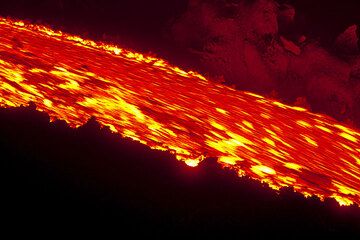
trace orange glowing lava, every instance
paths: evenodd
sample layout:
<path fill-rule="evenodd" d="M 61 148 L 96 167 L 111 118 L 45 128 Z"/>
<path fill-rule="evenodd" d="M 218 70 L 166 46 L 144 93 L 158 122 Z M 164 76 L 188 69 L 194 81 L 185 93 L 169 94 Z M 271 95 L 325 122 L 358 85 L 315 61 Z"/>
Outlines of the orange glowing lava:
<path fill-rule="evenodd" d="M 290 186 L 307 196 L 315 194 L 321 198 L 333 196 L 341 205 L 360 204 L 360 133 L 326 116 L 311 113 L 299 107 L 293 107 L 247 92 L 243 92 L 212 82 L 193 72 L 185 72 L 159 59 L 132 52 L 118 47 L 94 42 L 51 30 L 45 27 L 27 24 L 6 19 L 0 19 L 0 103 L 2 107 L 26 105 L 30 101 L 35 102 L 40 110 L 48 112 L 52 119 L 58 118 L 66 120 L 73 127 L 84 124 L 91 116 L 95 116 L 99 122 L 122 135 L 139 141 L 153 148 L 173 151 L 178 159 L 184 161 L 191 166 L 195 166 L 206 157 L 218 157 L 221 164 L 237 171 L 240 176 L 244 174 L 267 183 L 276 190 L 283 186 Z"/>

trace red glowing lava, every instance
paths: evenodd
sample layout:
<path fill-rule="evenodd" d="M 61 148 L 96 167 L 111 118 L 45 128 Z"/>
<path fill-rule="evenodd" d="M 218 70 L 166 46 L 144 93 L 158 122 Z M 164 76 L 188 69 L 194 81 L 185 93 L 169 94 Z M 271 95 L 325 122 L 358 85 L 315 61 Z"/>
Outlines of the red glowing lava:
<path fill-rule="evenodd" d="M 184 161 L 190 166 L 195 166 L 206 157 L 218 157 L 221 164 L 235 170 L 241 175 L 246 175 L 267 183 L 275 189 L 285 186 L 293 186 L 295 190 L 307 195 L 316 195 L 321 198 L 332 197 L 345 206 L 354 203 L 360 204 L 360 133 L 342 125 L 329 117 L 311 113 L 302 108 L 288 106 L 271 99 L 247 92 L 243 92 L 212 82 L 193 72 L 185 72 L 157 58 L 146 56 L 113 46 L 94 42 L 60 32 L 56 32 L 42 26 L 31 25 L 0 18 L 0 103 L 2 107 L 23 105 L 31 101 L 35 102 L 40 110 L 47 112 L 53 119 L 58 118 L 66 120 L 73 127 L 84 124 L 91 116 L 95 116 L 99 122 L 122 135 L 139 141 L 153 148 L 173 151 L 178 160 Z"/>

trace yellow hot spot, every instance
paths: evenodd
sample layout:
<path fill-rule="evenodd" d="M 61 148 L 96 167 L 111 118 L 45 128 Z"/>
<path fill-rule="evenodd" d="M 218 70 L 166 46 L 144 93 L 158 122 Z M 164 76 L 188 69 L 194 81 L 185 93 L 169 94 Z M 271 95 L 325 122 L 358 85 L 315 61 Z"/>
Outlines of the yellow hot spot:
<path fill-rule="evenodd" d="M 184 127 L 180 125 L 176 124 L 171 124 L 171 126 L 178 130 L 185 131 L 183 132 L 188 132 L 188 130 Z"/>
<path fill-rule="evenodd" d="M 352 204 L 354 204 L 352 203 L 354 202 L 349 199 L 345 197 L 343 197 L 335 193 L 330 196 L 335 199 L 339 204 L 341 206 L 348 206 Z"/>
<path fill-rule="evenodd" d="M 242 126 L 244 125 L 237 124 L 236 125 L 240 127 L 243 132 L 252 133 L 252 130 L 248 129 L 249 128 Z"/>
<path fill-rule="evenodd" d="M 279 152 L 274 149 L 273 150 L 272 148 L 268 150 L 268 152 L 280 158 L 286 159 L 286 157 L 284 156 Z"/>
<path fill-rule="evenodd" d="M 235 156 L 222 156 L 218 158 L 218 161 L 224 163 L 232 165 L 235 165 L 237 161 L 241 161 L 244 160 L 239 157 Z"/>
<path fill-rule="evenodd" d="M 285 145 L 286 146 L 290 148 L 294 149 L 294 147 L 280 138 L 277 136 L 274 135 L 271 137 Z"/>
<path fill-rule="evenodd" d="M 271 127 L 278 132 L 282 132 L 282 129 L 279 127 L 272 124 L 271 123 Z"/>
<path fill-rule="evenodd" d="M 143 61 L 144 59 L 143 55 L 139 53 L 138 53 L 129 52 L 125 53 L 125 56 L 129 58 L 134 59 L 138 61 Z"/>
<path fill-rule="evenodd" d="M 177 135 L 171 130 L 166 128 L 162 128 L 164 129 L 162 130 L 166 132 L 173 137 L 177 137 Z"/>
<path fill-rule="evenodd" d="M 137 133 L 129 129 L 126 129 L 124 130 L 122 135 L 125 137 L 128 137 L 134 140 L 140 141 L 139 136 L 136 134 Z M 145 143 L 146 145 L 146 142 Z"/>
<path fill-rule="evenodd" d="M 0 43 L 0 45 L 4 47 L 9 49 L 13 49 L 13 45 L 4 43 Z M 22 51 L 21 49 L 20 51 Z"/>
<path fill-rule="evenodd" d="M 36 88 L 36 86 L 32 85 L 22 85 L 23 88 L 29 92 L 33 93 L 33 94 L 38 96 L 40 97 L 44 97 L 43 94 L 40 93 Z"/>
<path fill-rule="evenodd" d="M 23 72 L 19 69 L 12 70 L 14 69 L 1 68 L 0 71 L 0 75 L 4 77 L 10 81 L 18 83 L 18 84 L 24 81 L 26 79 L 22 76 Z"/>
<path fill-rule="evenodd" d="M 354 149 L 342 143 L 339 143 L 341 146 L 350 151 L 354 151 L 352 150 Z"/>
<path fill-rule="evenodd" d="M 276 174 L 276 171 L 273 169 L 269 167 L 262 165 L 254 165 L 256 166 L 252 166 L 251 169 L 254 173 L 260 176 L 263 176 L 267 174 L 272 175 Z"/>
<path fill-rule="evenodd" d="M 261 162 L 258 160 L 254 158 L 250 158 L 251 161 L 259 165 L 261 165 Z"/>
<path fill-rule="evenodd" d="M 293 178 L 288 176 L 279 176 L 277 177 L 285 183 L 288 184 L 292 184 L 297 181 L 296 180 L 296 179 Z"/>
<path fill-rule="evenodd" d="M 276 133 L 266 128 L 265 127 L 265 131 L 270 134 L 274 136 L 276 136 Z"/>
<path fill-rule="evenodd" d="M 176 154 L 187 155 L 189 156 L 190 154 L 191 156 L 190 152 L 185 149 L 175 146 L 169 146 L 168 148 L 172 150 L 175 150 L 176 152 Z"/>
<path fill-rule="evenodd" d="M 252 123 L 245 120 L 243 120 L 242 123 L 247 127 L 251 129 L 255 129 L 254 128 Z"/>
<path fill-rule="evenodd" d="M 1 107 L 8 106 L 15 107 L 16 105 L 15 104 L 11 102 L 6 99 L 3 99 L 0 95 L 0 105 Z"/>
<path fill-rule="evenodd" d="M 108 124 L 104 123 L 103 124 L 103 125 L 108 126 L 111 131 L 117 133 L 118 131 L 115 127 L 114 125 L 107 123 Z"/>
<path fill-rule="evenodd" d="M 280 151 L 283 155 L 287 156 L 291 156 L 289 153 L 283 150 L 279 149 L 279 153 Z"/>
<path fill-rule="evenodd" d="M 144 60 L 144 62 L 148 63 L 153 62 L 157 60 L 158 59 L 150 56 L 147 56 Z"/>
<path fill-rule="evenodd" d="M 281 108 L 287 109 L 285 108 L 289 107 L 287 106 L 286 105 L 276 101 L 273 101 L 272 103 L 277 106 Z"/>
<path fill-rule="evenodd" d="M 250 116 L 252 115 L 247 112 L 240 110 L 239 111 L 240 113 L 247 116 L 252 117 Z"/>
<path fill-rule="evenodd" d="M 349 134 L 352 134 L 353 132 L 354 131 L 344 126 L 338 124 L 334 124 L 334 126 L 343 131 Z"/>
<path fill-rule="evenodd" d="M 348 195 L 346 194 L 356 195 L 360 194 L 360 192 L 354 189 L 340 184 L 341 183 L 334 182 L 333 185 L 338 188 L 339 192 Z"/>
<path fill-rule="evenodd" d="M 5 82 L 4 81 L 1 85 L 1 86 L 2 89 L 6 89 L 12 92 L 13 93 L 17 92 L 16 91 L 16 88 L 15 88 L 11 85 Z"/>
<path fill-rule="evenodd" d="M 53 105 L 52 101 L 48 99 L 44 99 L 43 101 L 44 105 L 48 107 L 52 107 Z"/>
<path fill-rule="evenodd" d="M 301 107 L 293 106 L 291 106 L 291 109 L 298 111 L 302 111 L 300 112 L 306 111 L 306 109 Z"/>
<path fill-rule="evenodd" d="M 14 22 L 14 25 L 22 27 L 25 26 L 24 22 L 20 21 L 16 21 L 18 22 Z"/>
<path fill-rule="evenodd" d="M 283 165 L 286 167 L 290 169 L 296 170 L 297 171 L 301 171 L 300 168 L 301 170 L 302 166 L 295 163 L 289 162 L 287 162 Z"/>
<path fill-rule="evenodd" d="M 310 144 L 316 147 L 318 147 L 318 146 L 317 142 L 312 139 L 309 137 L 305 135 L 302 135 L 305 140 Z"/>
<path fill-rule="evenodd" d="M 208 131 L 211 133 L 215 136 L 221 139 L 224 138 L 225 138 L 225 137 L 214 131 L 210 131 L 212 130 Z"/>
<path fill-rule="evenodd" d="M 333 132 L 329 129 L 323 126 L 317 125 L 315 125 L 315 127 L 329 133 L 331 133 Z"/>
<path fill-rule="evenodd" d="M 80 90 L 80 86 L 78 82 L 74 80 L 69 79 L 65 84 L 59 84 L 58 86 L 63 89 L 69 89 L 76 90 Z"/>
<path fill-rule="evenodd" d="M 358 140 L 358 139 L 351 135 L 345 132 L 343 132 L 338 135 L 348 140 L 356 143 Z"/>
<path fill-rule="evenodd" d="M 249 92 L 244 92 L 245 94 L 258 98 L 262 99 L 265 97 Z"/>
<path fill-rule="evenodd" d="M 232 132 L 227 132 L 228 135 L 235 140 L 243 144 L 253 145 L 253 142 L 242 136 L 238 134 L 236 134 Z"/>
<path fill-rule="evenodd" d="M 118 48 L 115 48 L 111 50 L 117 55 L 119 55 L 120 54 L 122 50 Z"/>
<path fill-rule="evenodd" d="M 303 112 L 304 111 L 306 111 L 306 109 L 304 108 L 294 106 L 290 106 L 276 101 L 273 101 L 272 103 L 277 106 L 284 109 L 290 109 Z"/>
<path fill-rule="evenodd" d="M 197 167 L 200 161 L 197 159 L 193 160 L 195 159 L 187 159 L 189 160 L 185 160 L 185 164 L 191 167 Z"/>
<path fill-rule="evenodd" d="M 155 142 L 159 142 L 160 141 L 158 137 L 154 136 L 155 135 L 159 136 L 158 135 L 155 131 L 155 133 L 152 133 L 152 135 L 147 135 L 147 138 Z M 164 148 L 164 151 L 170 150 L 169 149 L 162 147 Z"/>
<path fill-rule="evenodd" d="M 354 159 L 355 159 L 356 163 L 360 165 L 360 157 L 354 156 L 356 155 L 351 154 L 350 156 Z"/>
<path fill-rule="evenodd" d="M 312 126 L 308 123 L 304 121 L 300 120 L 299 121 L 298 119 L 297 124 L 304 127 L 310 127 Z"/>
<path fill-rule="evenodd" d="M 191 71 L 187 72 L 191 75 L 196 77 L 204 81 L 207 81 L 207 79 L 201 75 L 195 72 Z"/>
<path fill-rule="evenodd" d="M 55 67 L 56 70 L 51 70 L 50 73 L 51 74 L 56 76 L 62 79 L 74 80 L 78 80 L 78 81 L 82 82 L 87 79 L 87 77 L 71 72 L 66 69 L 62 67 Z"/>
<path fill-rule="evenodd" d="M 128 103 L 118 96 L 112 96 L 116 99 L 104 98 L 98 98 L 94 97 L 94 98 L 85 97 L 83 101 L 80 101 L 76 103 L 78 104 L 85 107 L 91 107 L 92 109 L 117 110 L 121 112 L 122 111 L 126 113 L 130 114 L 134 116 L 136 120 L 142 123 L 145 121 L 145 116 L 136 106 L 129 103 Z M 123 119 L 127 117 L 125 116 L 121 116 Z"/>
<path fill-rule="evenodd" d="M 263 141 L 274 147 L 275 147 L 275 142 L 270 139 L 265 137 L 266 138 L 262 138 Z"/>
<path fill-rule="evenodd" d="M 90 77 L 96 77 L 98 76 L 94 73 L 90 72 L 85 72 L 86 75 Z M 98 78 L 100 78 L 99 76 Z"/>
<path fill-rule="evenodd" d="M 214 121 L 210 121 L 211 126 L 212 126 L 220 130 L 226 130 L 226 128 L 220 124 Z"/>
<path fill-rule="evenodd" d="M 148 125 L 148 127 L 149 129 L 154 131 L 158 131 L 161 130 L 162 127 L 158 122 L 154 121 L 152 122 Z"/>
<path fill-rule="evenodd" d="M 350 175 L 356 179 L 360 180 L 359 176 L 360 172 L 356 171 L 357 170 L 351 167 L 354 167 L 354 165 L 351 165 L 351 162 L 350 165 L 348 161 L 347 163 L 349 164 L 354 172 L 356 172 L 356 173 L 355 175 L 352 171 L 348 171 L 344 169 L 342 169 L 342 171 Z"/>
<path fill-rule="evenodd" d="M 249 151 L 254 152 L 252 153 L 258 154 L 259 152 L 252 148 L 247 145 L 243 145 L 245 146 L 243 147 Z"/>
<path fill-rule="evenodd" d="M 270 179 L 265 178 L 260 181 L 263 183 L 269 184 L 268 185 L 269 187 L 275 190 L 280 190 L 280 186 L 276 184 L 274 184 L 274 182 Z"/>
<path fill-rule="evenodd" d="M 185 113 L 184 115 L 189 118 L 197 122 L 202 122 L 203 124 L 203 121 L 199 118 L 195 116 Z M 168 107 L 168 109 L 171 109 L 171 107 Z M 177 108 L 172 108 L 175 109 Z"/>
<path fill-rule="evenodd" d="M 233 139 L 227 140 L 215 141 L 207 139 L 206 142 L 207 146 L 211 147 L 223 153 L 227 153 L 234 154 L 237 148 L 237 147 L 242 146 L 243 148 L 244 144 Z"/>
<path fill-rule="evenodd" d="M 270 119 L 271 117 L 271 116 L 265 113 L 261 113 L 260 116 L 266 119 Z"/>
<path fill-rule="evenodd" d="M 145 120 L 145 115 L 134 105 L 128 103 L 122 99 L 121 98 L 117 98 L 118 102 L 117 103 L 113 102 L 110 101 L 110 108 L 115 109 L 119 109 L 119 108 L 128 113 L 133 115 L 139 122 L 143 123 Z M 155 120 L 154 122 L 156 123 Z"/>
<path fill-rule="evenodd" d="M 238 176 L 240 177 L 244 177 L 246 174 L 244 170 L 240 169 L 238 171 Z"/>
<path fill-rule="evenodd" d="M 314 195 L 310 193 L 304 191 L 304 192 L 301 193 L 306 197 L 304 198 L 308 198 Z M 295 189 L 295 188 L 294 187 L 294 189 Z"/>
<path fill-rule="evenodd" d="M 166 65 L 164 61 L 159 59 L 158 61 L 157 59 L 156 63 L 155 61 L 153 65 L 159 67 L 166 67 Z"/>
<path fill-rule="evenodd" d="M 29 72 L 34 73 L 47 73 L 45 70 L 37 68 L 33 68 L 29 70 Z"/>
<path fill-rule="evenodd" d="M 11 64 L 1 59 L 0 58 L 0 63 L 1 65 L 5 65 L 6 67 L 13 66 Z"/>
<path fill-rule="evenodd" d="M 32 27 L 39 31 L 40 32 L 44 33 L 51 36 L 61 36 L 63 35 L 61 31 L 58 31 L 56 32 L 46 27 L 42 26 L 30 25 L 30 27 Z"/>
<path fill-rule="evenodd" d="M 280 139 L 281 143 L 282 143 L 286 146 L 290 148 L 294 149 L 294 147 L 286 142 L 281 140 Z"/>
<path fill-rule="evenodd" d="M 177 67 L 173 67 L 172 70 L 179 74 L 179 75 L 187 77 L 188 75 L 188 73 L 183 70 L 181 70 L 181 69 Z"/>
<path fill-rule="evenodd" d="M 35 101 L 36 101 L 36 99 L 33 95 L 29 94 L 21 93 L 23 94 L 22 98 L 24 98 L 22 99 L 26 101 L 24 102 Z"/>
<path fill-rule="evenodd" d="M 223 109 L 219 108 L 215 108 L 217 112 L 218 111 L 219 113 L 226 114 L 227 114 L 227 111 Z"/>

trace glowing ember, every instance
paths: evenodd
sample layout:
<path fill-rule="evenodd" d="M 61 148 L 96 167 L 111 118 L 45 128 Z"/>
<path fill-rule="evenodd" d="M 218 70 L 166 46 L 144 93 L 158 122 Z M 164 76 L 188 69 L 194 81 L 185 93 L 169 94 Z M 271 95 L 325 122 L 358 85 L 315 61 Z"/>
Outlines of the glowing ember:
<path fill-rule="evenodd" d="M 190 166 L 195 166 L 207 156 L 218 157 L 220 163 L 235 170 L 241 176 L 245 174 L 251 177 L 265 182 L 275 189 L 285 186 L 290 186 L 307 196 L 315 194 L 320 197 L 333 197 L 341 204 L 360 203 L 360 133 L 339 124 L 334 120 L 325 116 L 311 113 L 302 108 L 288 106 L 252 93 L 238 91 L 222 85 L 214 83 L 193 72 L 185 72 L 168 64 L 163 60 L 128 51 L 117 47 L 93 42 L 51 30 L 47 28 L 4 19 L 0 19 L 0 103 L 2 107 L 26 104 L 30 101 L 35 102 L 40 110 L 47 112 L 53 118 L 62 118 L 74 127 L 84 124 L 91 116 L 95 116 L 99 122 L 122 135 L 139 141 L 153 148 L 173 151 L 178 160 L 184 161 Z"/>

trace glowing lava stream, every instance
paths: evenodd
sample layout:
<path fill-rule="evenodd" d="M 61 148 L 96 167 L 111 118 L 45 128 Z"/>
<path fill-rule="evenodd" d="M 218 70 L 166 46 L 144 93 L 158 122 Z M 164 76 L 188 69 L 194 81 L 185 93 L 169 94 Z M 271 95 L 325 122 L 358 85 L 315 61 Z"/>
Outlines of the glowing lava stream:
<path fill-rule="evenodd" d="M 153 148 L 173 151 L 178 159 L 193 167 L 207 156 L 219 157 L 220 163 L 233 169 L 241 175 L 246 175 L 267 183 L 274 189 L 289 185 L 306 196 L 315 194 L 321 198 L 332 197 L 342 204 L 360 203 L 360 133 L 342 125 L 328 117 L 308 112 L 302 108 L 288 106 L 276 101 L 247 92 L 241 92 L 219 84 L 214 83 L 193 72 L 185 72 L 168 64 L 163 60 L 128 51 L 117 47 L 94 42 L 51 30 L 45 27 L 27 24 L 0 18 L 0 103 L 2 107 L 26 105 L 30 101 L 35 102 L 40 110 L 48 112 L 52 119 L 59 118 L 64 119 L 73 127 L 84 124 L 91 116 L 95 116 L 99 122 L 122 135 L 139 141 Z"/>

